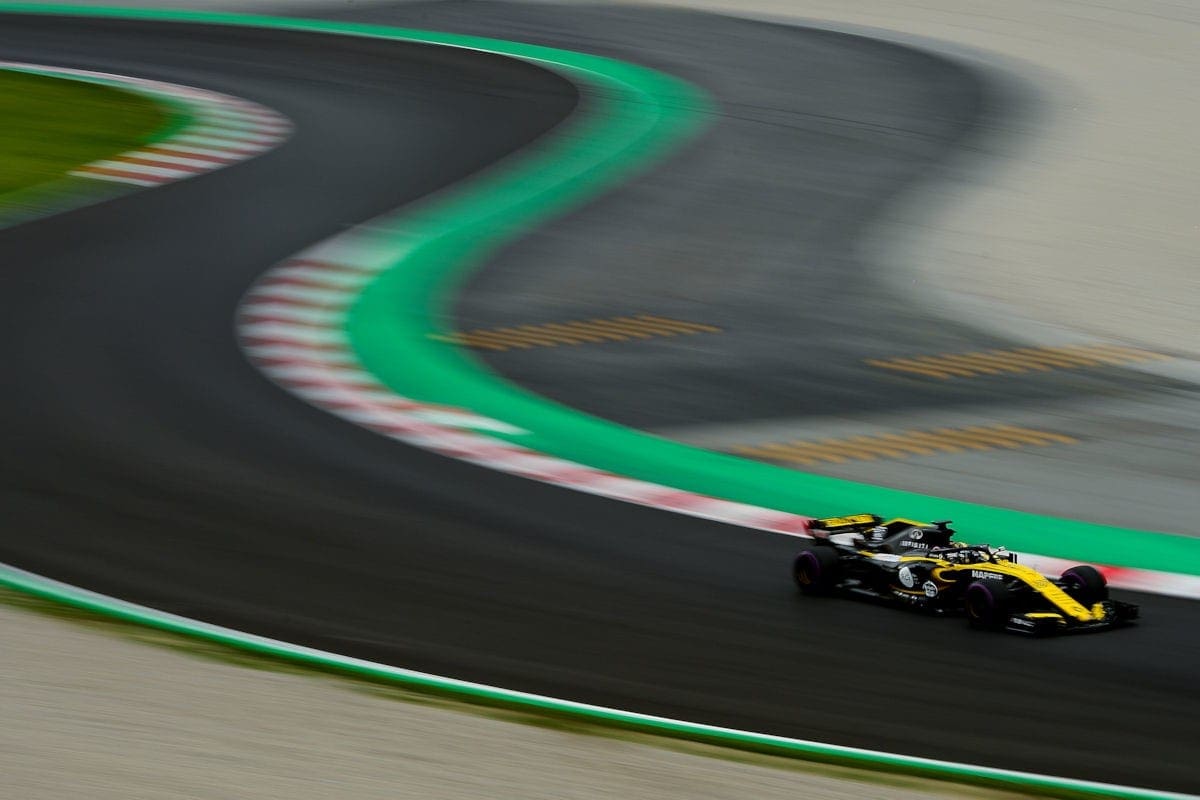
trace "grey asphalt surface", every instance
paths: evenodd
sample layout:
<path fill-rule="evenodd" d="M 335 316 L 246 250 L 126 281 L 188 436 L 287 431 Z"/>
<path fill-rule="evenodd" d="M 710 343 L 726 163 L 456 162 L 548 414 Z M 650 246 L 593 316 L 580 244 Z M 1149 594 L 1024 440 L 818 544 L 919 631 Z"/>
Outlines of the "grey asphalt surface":
<path fill-rule="evenodd" d="M 417 4 L 353 14 L 360 18 L 508 36 L 633 59 L 669 71 L 708 89 L 721 103 L 715 124 L 705 138 L 653 174 L 519 241 L 476 276 L 459 298 L 456 323 L 463 330 L 649 313 L 719 326 L 723 334 L 646 341 L 478 353 L 498 373 L 540 394 L 603 418 L 702 446 L 824 439 L 832 427 L 853 435 L 910 428 L 1015 423 L 1081 438 L 1083 445 L 813 466 L 810 471 L 924 493 L 1122 526 L 1194 535 L 1200 500 L 1199 384 L 1185 377 L 1116 367 L 941 380 L 892 373 L 867 366 L 864 360 L 1030 346 L 1026 336 L 1008 339 L 963 325 L 961 314 L 897 299 L 888 264 L 865 261 L 856 246 L 873 219 L 937 165 L 953 157 L 957 169 L 970 169 L 1004 149 L 1013 118 L 1036 119 L 1040 113 L 1038 93 L 1018 76 L 983 73 L 937 56 L 848 36 L 668 10 L 493 3 Z"/>
<path fill-rule="evenodd" d="M 0 560 L 182 614 L 354 655 L 479 681 L 705 722 L 940 758 L 1187 791 L 1200 790 L 1190 759 L 1199 698 L 1187 689 L 1200 664 L 1191 602 L 1143 596 L 1147 624 L 1111 635 L 1037 642 L 969 633 L 962 624 L 847 603 L 797 602 L 788 576 L 793 541 L 610 502 L 500 475 L 397 445 L 309 408 L 271 386 L 240 358 L 229 322 L 238 296 L 260 271 L 311 241 L 464 175 L 531 139 L 569 112 L 575 97 L 561 81 L 536 70 L 468 53 L 242 32 L 6 19 L 0 33 L 2 56 L 129 72 L 241 94 L 282 111 L 297 123 L 297 137 L 270 156 L 207 176 L 0 233 L 1 346 L 12 377 L 0 422 L 0 502 L 5 510 Z M 697 15 L 679 14 L 664 38 L 681 39 L 690 24 L 716 25 Z M 410 9 L 428 27 L 453 27 L 428 9 Z M 797 53 L 813 41 L 804 31 L 787 31 Z M 874 45 L 845 39 L 847 58 Z M 716 32 L 705 57 L 717 59 L 724 42 Z M 677 159 L 702 158 L 705 141 Z"/>

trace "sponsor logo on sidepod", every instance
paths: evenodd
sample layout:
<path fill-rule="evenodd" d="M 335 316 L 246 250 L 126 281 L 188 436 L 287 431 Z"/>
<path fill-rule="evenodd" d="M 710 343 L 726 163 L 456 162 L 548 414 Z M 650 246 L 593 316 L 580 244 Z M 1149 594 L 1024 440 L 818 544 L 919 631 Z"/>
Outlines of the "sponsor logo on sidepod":
<path fill-rule="evenodd" d="M 980 570 L 972 570 L 971 574 L 971 578 L 991 580 L 1003 580 L 1003 576 L 991 572 Z"/>

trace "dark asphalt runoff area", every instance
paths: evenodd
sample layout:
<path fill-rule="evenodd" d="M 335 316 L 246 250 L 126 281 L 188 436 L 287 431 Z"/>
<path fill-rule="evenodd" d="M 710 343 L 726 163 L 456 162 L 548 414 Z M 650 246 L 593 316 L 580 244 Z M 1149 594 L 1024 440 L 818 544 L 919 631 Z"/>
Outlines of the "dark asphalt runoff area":
<path fill-rule="evenodd" d="M 964 624 L 845 602 L 800 601 L 789 580 L 795 541 L 603 500 L 472 467 L 387 441 L 305 405 L 271 385 L 245 362 L 235 346 L 231 317 L 240 294 L 264 269 L 313 241 L 455 181 L 539 136 L 572 110 L 577 96 L 562 80 L 532 67 L 473 53 L 388 43 L 163 25 L 3 19 L 0 57 L 124 72 L 229 92 L 271 106 L 296 122 L 296 136 L 279 150 L 244 165 L 0 232 L 0 351 L 9 371 L 0 424 L 0 508 L 4 508 L 0 560 L 82 586 L 192 617 L 364 658 L 517 689 L 708 723 L 928 757 L 1182 791 L 1200 791 L 1193 753 L 1200 698 L 1192 687 L 1200 662 L 1193 603 L 1143 595 L 1145 625 L 1111 634 L 1041 641 L 971 633 Z M 845 62 L 878 56 L 881 45 L 792 29 L 771 30 L 797 54 L 837 45 Z M 706 59 L 724 60 L 720 19 L 679 13 L 660 34 L 665 47 L 696 25 L 713 31 Z M 425 6 L 396 11 L 396 22 L 453 29 Z M 722 159 L 722 151 L 703 140 L 677 159 Z M 883 59 L 899 72 L 907 56 L 886 46 Z"/>

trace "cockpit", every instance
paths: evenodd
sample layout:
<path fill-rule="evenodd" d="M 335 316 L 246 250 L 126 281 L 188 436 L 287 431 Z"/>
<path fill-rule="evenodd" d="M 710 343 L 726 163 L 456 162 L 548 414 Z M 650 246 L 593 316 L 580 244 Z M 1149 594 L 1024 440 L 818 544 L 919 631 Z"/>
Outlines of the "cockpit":
<path fill-rule="evenodd" d="M 1017 559 L 1016 554 L 1010 552 L 1004 547 L 994 548 L 989 545 L 952 546 L 935 548 L 930 550 L 930 556 L 956 564 L 976 564 L 989 562 L 993 563 L 1000 562 L 1016 563 Z"/>

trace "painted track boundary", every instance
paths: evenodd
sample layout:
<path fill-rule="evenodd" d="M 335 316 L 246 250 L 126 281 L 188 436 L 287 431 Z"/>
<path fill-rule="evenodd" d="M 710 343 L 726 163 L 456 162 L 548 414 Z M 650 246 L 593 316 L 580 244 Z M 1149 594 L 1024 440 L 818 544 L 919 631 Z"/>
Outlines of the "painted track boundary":
<path fill-rule="evenodd" d="M 451 695 L 467 701 L 563 715 L 609 726 L 623 727 L 649 733 L 829 762 L 842 763 L 889 771 L 900 771 L 934 778 L 1021 790 L 1066 797 L 1110 797 L 1143 800 L 1180 800 L 1190 795 L 1071 779 L 861 749 L 683 721 L 517 691 L 420 672 L 297 645 L 167 613 L 62 583 L 0 563 L 0 585 L 38 597 L 117 619 L 199 639 L 261 655 L 333 671 L 365 679 L 403 685 L 408 688 Z"/>

